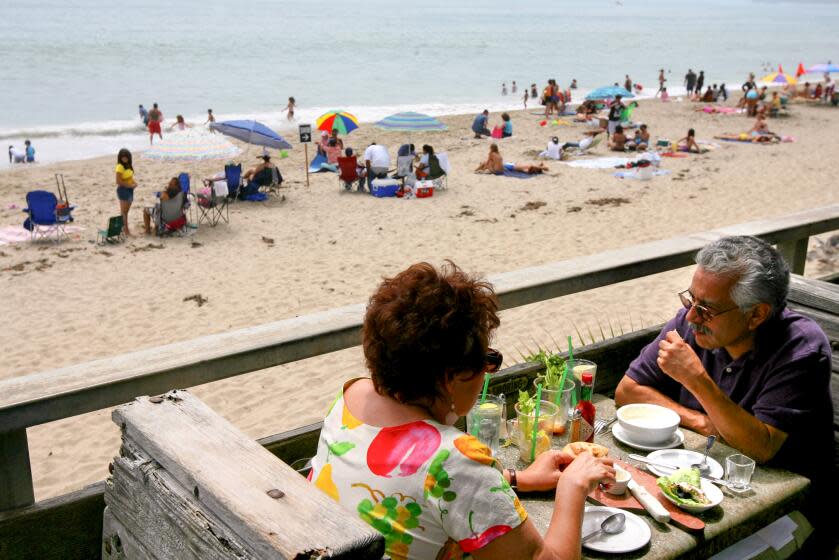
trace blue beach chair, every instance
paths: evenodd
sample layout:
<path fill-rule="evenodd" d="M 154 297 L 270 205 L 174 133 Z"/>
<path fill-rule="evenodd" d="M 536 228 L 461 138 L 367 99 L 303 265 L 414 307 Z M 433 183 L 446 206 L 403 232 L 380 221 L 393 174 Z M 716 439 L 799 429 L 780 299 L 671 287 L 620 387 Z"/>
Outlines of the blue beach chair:
<path fill-rule="evenodd" d="M 29 215 L 22 226 L 31 232 L 31 240 L 48 239 L 54 235 L 56 243 L 60 243 L 62 238 L 66 236 L 65 226 L 73 220 L 71 213 L 75 206 L 58 208 L 58 199 L 53 193 L 41 190 L 27 192 L 26 198 L 27 206 L 23 211 Z"/>
<path fill-rule="evenodd" d="M 242 174 L 242 167 L 240 163 L 235 165 L 225 165 L 224 171 L 228 189 L 228 198 L 231 200 L 236 200 L 241 186 Z"/>

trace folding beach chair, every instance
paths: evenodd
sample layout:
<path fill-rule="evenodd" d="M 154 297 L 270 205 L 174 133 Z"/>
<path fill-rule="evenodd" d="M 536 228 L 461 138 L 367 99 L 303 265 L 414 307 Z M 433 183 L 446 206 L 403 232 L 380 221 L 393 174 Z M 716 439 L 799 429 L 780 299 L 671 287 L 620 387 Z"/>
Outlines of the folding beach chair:
<path fill-rule="evenodd" d="M 403 186 L 406 179 L 414 176 L 413 163 L 414 159 L 414 155 L 401 155 L 397 156 L 396 167 L 396 171 L 392 177 L 397 179 L 401 179 Z"/>
<path fill-rule="evenodd" d="M 107 229 L 98 231 L 97 240 L 97 244 L 102 245 L 110 243 L 111 244 L 121 243 L 124 239 L 123 224 L 123 218 L 121 215 L 109 218 Z"/>
<path fill-rule="evenodd" d="M 176 233 L 183 233 L 187 225 L 185 205 L 186 196 L 182 190 L 174 197 L 168 200 L 160 200 L 157 206 L 154 208 L 152 216 L 155 224 L 156 233 L 161 236 Z"/>
<path fill-rule="evenodd" d="M 240 163 L 235 165 L 225 165 L 224 172 L 228 190 L 228 198 L 232 201 L 237 199 L 242 182 L 242 167 Z"/>
<path fill-rule="evenodd" d="M 51 192 L 41 190 L 31 191 L 26 195 L 27 207 L 23 210 L 28 216 L 23 226 L 31 232 L 31 240 L 48 239 L 54 234 L 56 243 L 60 243 L 62 238 L 66 236 L 65 226 L 73 220 L 71 213 L 75 206 L 69 206 L 59 209 L 57 197 Z"/>
<path fill-rule="evenodd" d="M 194 195 L 190 192 L 190 175 L 186 172 L 178 174 L 178 179 L 181 189 L 184 194 L 184 209 L 189 223 L 195 223 L 193 216 L 194 211 L 191 199 L 194 199 Z"/>
<path fill-rule="evenodd" d="M 279 168 L 275 167 L 271 168 L 271 175 L 270 182 L 260 186 L 260 191 L 270 195 L 281 197 L 282 200 L 286 197 L 281 194 L 281 190 L 287 188 L 282 186 L 283 178 Z"/>
<path fill-rule="evenodd" d="M 199 213 L 198 220 L 198 224 L 205 223 L 214 227 L 222 220 L 226 223 L 229 223 L 229 205 L 228 188 L 225 182 L 219 181 L 208 183 L 210 191 L 209 195 L 198 194 L 197 206 Z"/>
<path fill-rule="evenodd" d="M 358 173 L 358 161 L 356 156 L 349 156 L 347 157 L 338 157 L 337 161 L 339 168 L 339 172 L 338 181 L 339 187 L 343 186 L 346 190 L 350 190 L 352 188 L 352 184 L 357 182 L 359 191 L 364 189 L 364 180 Z"/>

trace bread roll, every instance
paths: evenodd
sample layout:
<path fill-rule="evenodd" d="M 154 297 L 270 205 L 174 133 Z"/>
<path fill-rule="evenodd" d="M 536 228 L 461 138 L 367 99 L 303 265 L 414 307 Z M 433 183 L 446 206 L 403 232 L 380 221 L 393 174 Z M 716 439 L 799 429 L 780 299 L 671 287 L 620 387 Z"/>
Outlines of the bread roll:
<path fill-rule="evenodd" d="M 573 442 L 566 445 L 562 450 L 564 452 L 574 457 L 575 457 L 582 453 L 587 451 L 599 458 L 608 456 L 609 450 L 604 446 L 598 444 L 586 442 Z"/>

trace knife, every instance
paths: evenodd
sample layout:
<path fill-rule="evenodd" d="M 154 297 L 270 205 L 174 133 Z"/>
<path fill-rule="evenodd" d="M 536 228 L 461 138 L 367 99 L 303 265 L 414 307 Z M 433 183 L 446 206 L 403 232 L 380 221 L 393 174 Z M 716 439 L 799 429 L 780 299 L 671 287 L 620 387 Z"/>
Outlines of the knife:
<path fill-rule="evenodd" d="M 674 470 L 674 471 L 684 467 L 672 465 L 651 460 L 646 457 L 636 454 L 629 454 L 628 458 L 635 461 L 644 463 L 656 467 Z M 718 478 L 707 476 L 701 476 L 699 477 L 718 485 L 728 487 L 728 482 Z"/>
<path fill-rule="evenodd" d="M 665 523 L 669 522 L 671 517 L 669 511 L 641 485 L 631 479 L 630 480 L 627 487 L 640 504 L 644 507 L 655 520 L 661 523 Z"/>

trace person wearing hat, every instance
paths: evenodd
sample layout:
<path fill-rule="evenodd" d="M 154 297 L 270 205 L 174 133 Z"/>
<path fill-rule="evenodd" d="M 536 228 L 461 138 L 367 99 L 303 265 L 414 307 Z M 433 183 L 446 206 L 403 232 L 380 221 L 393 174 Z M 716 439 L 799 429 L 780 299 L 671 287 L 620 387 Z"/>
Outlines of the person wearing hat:
<path fill-rule="evenodd" d="M 622 102 L 622 95 L 616 95 L 614 100 L 610 107 L 608 115 L 608 124 L 607 135 L 610 136 L 615 133 L 617 126 L 619 126 L 621 122 L 621 115 L 625 107 Z"/>
<path fill-rule="evenodd" d="M 259 187 L 274 184 L 274 175 L 276 172 L 277 180 L 277 184 L 281 184 L 283 180 L 282 176 L 275 164 L 270 161 L 270 155 L 266 152 L 258 157 L 264 161 L 255 167 L 250 169 L 243 174 L 243 179 L 247 181 L 246 185 L 240 191 L 239 198 L 244 199 L 253 194 L 259 192 Z"/>

